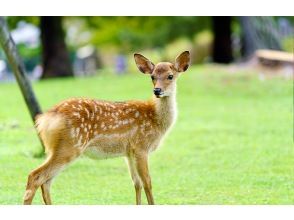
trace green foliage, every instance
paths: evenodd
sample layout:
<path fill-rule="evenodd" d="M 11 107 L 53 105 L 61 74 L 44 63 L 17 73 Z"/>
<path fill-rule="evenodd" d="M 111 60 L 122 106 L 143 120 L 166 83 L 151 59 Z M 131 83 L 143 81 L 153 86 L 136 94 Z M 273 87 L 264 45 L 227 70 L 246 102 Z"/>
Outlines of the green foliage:
<path fill-rule="evenodd" d="M 208 61 L 212 53 L 213 38 L 213 34 L 209 31 L 205 30 L 207 31 L 203 31 L 196 35 L 194 39 L 194 45 L 193 49 L 194 55 L 194 60 L 191 61 L 194 63 L 202 63 Z"/>
<path fill-rule="evenodd" d="M 18 44 L 17 46 L 20 56 L 23 57 L 24 62 L 26 67 L 27 68 L 25 69 L 30 71 L 34 69 L 36 65 L 40 64 L 41 60 L 40 56 L 41 52 L 41 50 L 40 46 L 34 47 L 27 47 L 26 45 L 22 44 Z"/>
<path fill-rule="evenodd" d="M 153 47 L 163 47 L 169 42 L 174 40 L 179 37 L 184 36 L 189 38 L 193 37 L 195 33 L 209 26 L 210 18 L 208 17 L 89 17 L 87 20 L 87 24 L 92 28 L 93 36 L 92 41 L 95 45 L 108 44 L 115 44 L 120 47 L 122 51 L 136 50 L 140 49 L 140 50 Z"/>
<path fill-rule="evenodd" d="M 260 81 L 253 71 L 229 73 L 221 66 L 211 67 L 193 67 L 182 75 L 178 82 L 178 102 L 179 112 L 178 121 L 160 148 L 150 158 L 150 167 L 153 183 L 154 196 L 156 204 L 294 204 L 294 183 L 293 174 L 294 154 L 292 134 L 293 109 L 292 96 L 293 89 L 292 80 L 286 80 L 276 77 Z M 39 151 L 40 147 L 36 134 L 18 87 L 14 84 L 0 84 L 0 100 L 2 108 L 0 108 L 0 166 L 2 171 L 0 177 L 0 204 L 21 204 L 28 173 L 42 163 L 43 159 L 31 157 L 34 153 Z M 54 204 L 135 204 L 134 190 L 124 160 L 120 158 L 98 161 L 82 157 L 58 176 L 53 184 L 52 195 Z M 82 96 L 113 100 L 136 99 L 146 99 L 151 96 L 151 82 L 148 76 L 138 73 L 119 77 L 103 73 L 95 77 L 51 80 L 34 83 L 34 88 L 43 108 L 47 109 L 63 99 Z M 42 204 L 39 190 L 33 204 Z"/>
<path fill-rule="evenodd" d="M 18 22 L 23 21 L 29 23 L 31 23 L 37 26 L 39 25 L 39 17 L 35 16 L 8 16 L 7 19 L 8 27 L 9 25 L 10 29 L 15 29 L 17 26 Z"/>
<path fill-rule="evenodd" d="M 293 36 L 291 37 L 290 37 L 283 39 L 282 44 L 282 49 L 288 52 L 293 53 L 294 45 L 294 40 Z"/>
<path fill-rule="evenodd" d="M 163 52 L 164 52 L 164 60 L 172 61 L 184 50 L 188 50 L 190 51 L 192 49 L 193 45 L 191 40 L 187 38 L 181 37 L 183 38 L 179 38 L 170 43 L 166 45 Z"/>

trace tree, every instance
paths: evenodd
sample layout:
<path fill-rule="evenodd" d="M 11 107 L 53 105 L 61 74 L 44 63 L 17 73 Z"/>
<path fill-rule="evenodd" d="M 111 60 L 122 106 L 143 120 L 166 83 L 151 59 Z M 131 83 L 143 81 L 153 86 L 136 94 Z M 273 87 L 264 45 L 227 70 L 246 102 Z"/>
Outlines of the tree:
<path fill-rule="evenodd" d="M 216 17 L 212 17 L 212 27 L 214 35 L 213 52 L 212 57 L 213 55 L 213 61 L 219 63 L 230 63 L 233 59 L 232 47 L 231 36 L 231 17 L 229 16 L 214 16 Z"/>
<path fill-rule="evenodd" d="M 181 37 L 184 37 L 192 40 L 196 33 L 201 31 L 210 26 L 210 17 L 203 16 L 199 17 L 185 16 L 186 17 L 168 16 L 155 16 L 151 17 L 131 16 L 133 17 L 125 16 L 119 16 L 115 17 L 79 17 L 79 19 L 84 21 L 86 29 L 92 33 L 92 36 L 90 42 L 98 47 L 105 45 L 114 45 L 120 48 L 124 52 L 143 50 L 149 48 L 164 48 L 169 43 Z"/>
<path fill-rule="evenodd" d="M 43 73 L 42 78 L 62 77 L 71 76 L 73 75 L 73 72 L 68 52 L 65 41 L 65 34 L 62 28 L 62 17 L 55 17 L 42 16 L 40 19 L 41 41 L 42 45 L 42 53 Z"/>
<path fill-rule="evenodd" d="M 281 50 L 281 36 L 275 21 L 272 17 L 253 17 L 243 16 L 239 18 L 240 24 L 242 32 L 241 31 L 242 39 L 242 46 L 241 51 L 243 58 L 248 58 L 258 49 L 266 49 Z"/>
<path fill-rule="evenodd" d="M 29 110 L 33 122 L 35 122 L 36 118 L 36 116 L 42 113 L 41 109 L 37 100 L 34 93 L 29 80 L 26 74 L 23 62 L 20 56 L 19 55 L 17 48 L 11 36 L 7 25 L 4 17 L 0 17 L 0 45 L 3 49 L 5 54 L 14 74 L 26 104 Z M 42 143 L 42 140 L 40 139 L 42 145 L 44 151 L 44 147 Z"/>

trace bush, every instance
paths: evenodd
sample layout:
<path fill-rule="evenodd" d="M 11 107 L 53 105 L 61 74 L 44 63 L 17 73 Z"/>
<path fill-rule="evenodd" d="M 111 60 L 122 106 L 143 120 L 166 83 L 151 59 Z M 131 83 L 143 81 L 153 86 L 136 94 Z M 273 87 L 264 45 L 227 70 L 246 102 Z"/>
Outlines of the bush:
<path fill-rule="evenodd" d="M 207 60 L 211 55 L 212 46 L 213 42 L 213 36 L 211 32 L 207 30 L 208 31 L 203 31 L 198 34 L 194 37 L 193 52 L 192 50 L 193 56 L 192 64 L 193 63 L 202 63 L 207 61 Z"/>
<path fill-rule="evenodd" d="M 284 38 L 282 41 L 282 49 L 288 52 L 291 52 L 292 54 L 293 50 L 293 46 L 294 38 L 292 37 L 286 37 L 288 38 Z"/>

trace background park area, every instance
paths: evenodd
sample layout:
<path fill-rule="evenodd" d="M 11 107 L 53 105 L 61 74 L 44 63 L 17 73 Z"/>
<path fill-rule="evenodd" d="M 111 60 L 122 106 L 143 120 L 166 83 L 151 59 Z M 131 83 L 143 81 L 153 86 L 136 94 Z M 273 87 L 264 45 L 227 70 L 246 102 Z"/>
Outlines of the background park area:
<path fill-rule="evenodd" d="M 118 101 L 134 99 L 149 99 L 152 94 L 152 85 L 150 77 L 138 72 L 133 59 L 133 52 L 139 52 L 149 58 L 155 63 L 163 60 L 172 61 L 181 51 L 190 50 L 192 55 L 192 66 L 178 79 L 178 121 L 159 149 L 150 157 L 150 165 L 155 203 L 163 204 L 294 204 L 293 98 L 293 17 L 31 17 L 6 17 L 9 27 L 42 110 L 45 111 L 62 100 L 73 97 L 86 97 Z M 45 158 L 39 155 L 42 149 L 27 108 L 4 52 L 0 48 L 0 204 L 21 204 L 29 172 L 40 164 Z M 71 165 L 57 177 L 52 186 L 52 199 L 54 204 L 134 204 L 134 189 L 123 158 L 96 160 L 83 157 Z M 33 204 L 43 204 L 39 190 Z"/>

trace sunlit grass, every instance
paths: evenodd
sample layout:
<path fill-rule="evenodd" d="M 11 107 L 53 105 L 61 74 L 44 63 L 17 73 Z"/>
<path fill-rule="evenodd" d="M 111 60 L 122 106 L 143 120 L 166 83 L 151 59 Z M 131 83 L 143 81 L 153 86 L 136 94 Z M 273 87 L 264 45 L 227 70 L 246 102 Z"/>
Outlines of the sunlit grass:
<path fill-rule="evenodd" d="M 179 112 L 178 121 L 162 146 L 151 156 L 150 163 L 154 195 L 156 204 L 294 204 L 294 175 L 293 116 L 292 81 L 277 77 L 260 81 L 256 75 L 250 72 L 236 73 L 229 73 L 223 68 L 201 66 L 192 68 L 178 80 L 178 106 Z M 0 84 L 0 204 L 21 204 L 28 173 L 42 162 L 43 158 L 33 158 L 34 153 L 39 152 L 40 146 L 26 107 L 16 84 Z M 58 176 L 52 186 L 52 196 L 54 204 L 134 204 L 134 190 L 124 160 L 120 158 L 97 161 L 84 157 L 78 160 Z M 34 88 L 41 105 L 44 110 L 66 98 L 83 96 L 109 100 L 146 99 L 151 96 L 151 83 L 149 77 L 143 74 L 138 73 L 118 77 L 110 74 L 103 74 L 88 78 L 50 80 L 34 83 Z M 38 192 L 33 204 L 42 204 L 40 192 Z"/>

